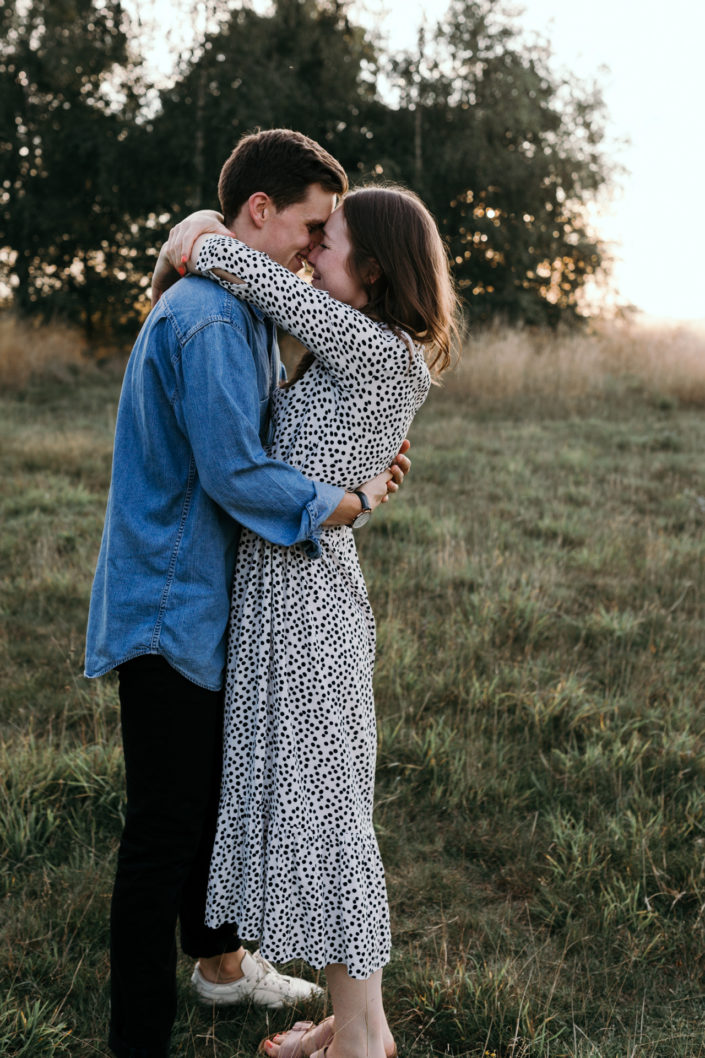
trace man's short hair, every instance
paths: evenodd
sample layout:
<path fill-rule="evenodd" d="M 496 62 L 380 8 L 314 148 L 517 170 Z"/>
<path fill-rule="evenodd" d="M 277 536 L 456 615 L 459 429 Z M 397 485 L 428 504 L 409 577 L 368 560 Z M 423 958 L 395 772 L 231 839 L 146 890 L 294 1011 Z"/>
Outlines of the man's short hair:
<path fill-rule="evenodd" d="M 302 201 L 306 196 L 311 185 L 319 184 L 327 191 L 341 195 L 347 191 L 348 183 L 345 171 L 338 161 L 314 140 L 298 132 L 287 129 L 274 129 L 252 133 L 241 139 L 223 166 L 219 179 L 218 194 L 226 225 L 232 224 L 243 206 L 252 194 L 259 191 L 267 193 L 278 210 Z"/>

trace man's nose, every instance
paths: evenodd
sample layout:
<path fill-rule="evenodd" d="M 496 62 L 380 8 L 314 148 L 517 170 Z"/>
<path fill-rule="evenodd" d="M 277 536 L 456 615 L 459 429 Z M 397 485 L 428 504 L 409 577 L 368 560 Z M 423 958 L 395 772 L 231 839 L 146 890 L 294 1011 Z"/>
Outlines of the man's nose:
<path fill-rule="evenodd" d="M 322 231 L 319 229 L 310 233 L 309 243 L 307 249 L 308 255 L 320 245 L 323 235 Z"/>

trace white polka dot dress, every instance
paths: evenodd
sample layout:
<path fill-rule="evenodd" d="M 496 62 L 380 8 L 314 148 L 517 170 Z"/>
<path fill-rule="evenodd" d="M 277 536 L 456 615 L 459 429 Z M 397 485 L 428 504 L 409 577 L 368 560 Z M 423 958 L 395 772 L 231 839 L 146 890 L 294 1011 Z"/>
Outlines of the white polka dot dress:
<path fill-rule="evenodd" d="M 220 809 L 209 882 L 207 925 L 235 922 L 244 939 L 258 940 L 264 957 L 280 963 L 299 956 L 316 968 L 342 962 L 354 978 L 364 979 L 388 962 L 390 946 L 389 918 L 384 875 L 372 821 L 376 744 L 376 730 L 372 686 L 375 627 L 350 527 L 321 530 L 322 557 L 310 560 L 301 546 L 278 547 L 244 529 L 234 576 L 227 659 L 224 768 Z M 272 409 L 274 433 L 268 454 L 300 468 L 306 476 L 351 490 L 388 468 L 429 388 L 430 376 L 421 351 L 355 310 L 314 289 L 264 255 L 226 237 L 212 237 L 203 246 L 197 268 L 207 275 L 216 267 L 245 280 L 240 286 L 221 281 L 234 295 L 250 301 L 305 344 L 317 359 L 300 380 L 275 394 Z"/>

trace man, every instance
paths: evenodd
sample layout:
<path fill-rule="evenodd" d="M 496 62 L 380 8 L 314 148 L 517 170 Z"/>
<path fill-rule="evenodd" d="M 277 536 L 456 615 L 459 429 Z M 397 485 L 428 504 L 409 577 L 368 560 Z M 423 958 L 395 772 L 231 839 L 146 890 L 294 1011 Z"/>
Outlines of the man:
<path fill-rule="evenodd" d="M 197 960 L 192 980 L 200 998 L 224 1004 L 244 999 L 276 1007 L 321 992 L 312 984 L 279 974 L 257 954 L 245 953 L 234 925 L 211 930 L 204 923 L 207 877 L 217 812 L 221 763 L 222 688 L 230 586 L 240 524 L 283 546 L 300 542 L 314 558 L 319 552 L 318 534 L 322 524 L 351 524 L 363 507 L 357 494 L 306 479 L 295 468 L 266 458 L 262 446 L 268 428 L 268 400 L 280 372 L 274 327 L 253 307 L 240 302 L 210 281 L 190 276 L 170 289 L 155 306 L 138 337 L 126 371 L 117 420 L 111 485 L 87 631 L 86 675 L 93 678 L 118 668 L 128 802 L 111 909 L 111 1048 L 118 1058 L 166 1058 L 175 1011 L 176 919 L 180 920 L 182 949 Z M 226 224 L 241 240 L 297 271 L 347 182 L 343 168 L 313 140 L 288 130 L 271 130 L 242 139 L 220 173 L 219 195 Z M 365 489 L 373 507 L 387 494 L 382 476 Z"/>

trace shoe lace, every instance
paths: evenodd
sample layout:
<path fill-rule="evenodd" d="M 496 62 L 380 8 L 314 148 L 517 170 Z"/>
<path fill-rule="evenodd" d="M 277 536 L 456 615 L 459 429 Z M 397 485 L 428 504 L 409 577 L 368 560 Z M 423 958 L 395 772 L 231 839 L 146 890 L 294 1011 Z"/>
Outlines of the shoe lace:
<path fill-rule="evenodd" d="M 250 953 L 253 959 L 264 972 L 266 974 L 273 974 L 277 976 L 280 976 L 273 965 L 263 957 L 259 951 L 257 951 Z"/>

